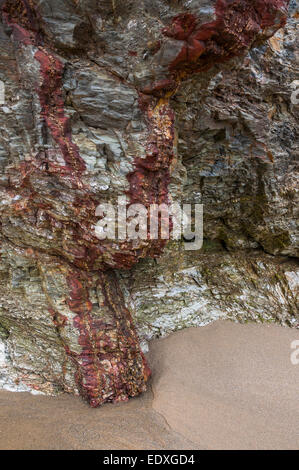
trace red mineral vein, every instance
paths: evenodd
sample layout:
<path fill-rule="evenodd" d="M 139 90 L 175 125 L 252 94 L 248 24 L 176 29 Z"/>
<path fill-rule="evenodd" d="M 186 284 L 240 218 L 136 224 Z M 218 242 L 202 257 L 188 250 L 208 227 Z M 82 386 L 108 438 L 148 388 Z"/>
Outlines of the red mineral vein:
<path fill-rule="evenodd" d="M 216 20 L 202 25 L 200 19 L 189 13 L 181 13 L 174 17 L 170 25 L 163 30 L 164 36 L 185 42 L 176 57 L 169 65 L 169 76 L 165 81 L 164 91 L 169 90 L 169 81 L 180 82 L 195 73 L 204 71 L 216 64 L 225 62 L 235 57 L 243 55 L 252 45 L 259 34 L 264 34 L 266 38 L 272 36 L 274 32 L 285 25 L 289 0 L 217 0 L 215 7 Z M 153 87 L 152 93 L 161 88 L 161 81 Z M 275 28 L 267 33 L 267 28 Z M 145 94 L 149 91 L 145 89 Z"/>
<path fill-rule="evenodd" d="M 86 168 L 84 161 L 81 157 L 77 146 L 72 141 L 71 129 L 69 119 L 65 114 L 64 109 L 64 100 L 62 90 L 62 78 L 64 70 L 64 66 L 60 59 L 44 47 L 38 24 L 38 14 L 33 0 L 9 0 L 3 5 L 4 18 L 7 24 L 13 28 L 14 39 L 20 42 L 24 45 L 34 45 L 39 49 L 35 54 L 36 60 L 40 63 L 40 67 L 42 82 L 37 91 L 39 96 L 42 110 L 42 116 L 51 132 L 53 138 L 58 145 L 64 158 L 67 167 L 77 174 L 80 175 Z"/>
<path fill-rule="evenodd" d="M 70 293 L 67 302 L 71 311 L 75 313 L 74 326 L 79 332 L 79 344 L 82 350 L 81 354 L 73 352 L 65 340 L 64 343 L 66 353 L 76 366 L 76 381 L 81 394 L 94 408 L 108 401 L 123 401 L 144 391 L 150 372 L 139 345 L 139 341 L 129 312 L 121 300 L 121 291 L 116 289 L 113 274 L 102 274 L 101 278 L 107 301 L 107 306 L 110 310 L 114 319 L 113 330 L 100 319 L 93 316 L 92 311 L 93 307 L 89 299 L 86 275 L 78 270 L 74 270 L 67 278 Z M 10 0 L 4 4 L 4 18 L 9 26 L 13 28 L 14 39 L 26 46 L 33 45 L 39 49 L 34 55 L 40 66 L 42 81 L 38 91 L 42 112 L 42 117 L 60 149 L 67 167 L 62 167 L 60 176 L 69 176 L 68 168 L 78 177 L 85 169 L 85 164 L 79 153 L 77 146 L 72 141 L 69 119 L 65 115 L 62 88 L 63 63 L 56 56 L 43 46 L 38 31 L 38 23 L 33 1 L 19 0 L 15 3 Z M 61 330 L 67 325 L 67 319 L 50 308 L 50 312 L 55 326 Z M 22 164 L 22 186 L 26 188 L 26 179 L 39 165 Z M 87 194 L 82 202 L 89 210 L 93 208 L 91 219 L 93 221 L 96 205 L 93 199 Z M 88 254 L 85 247 L 77 246 L 76 252 L 79 259 Z M 28 201 L 36 196 L 31 186 L 27 183 L 31 191 Z M 97 254 L 97 248 L 90 246 L 88 252 Z M 82 260 L 83 268 L 89 269 L 88 263 Z M 117 340 L 114 345 L 113 335 Z M 51 170 L 58 171 L 50 166 Z"/>
<path fill-rule="evenodd" d="M 64 70 L 64 66 L 60 60 L 44 48 L 40 47 L 40 50 L 36 52 L 35 56 L 36 60 L 40 63 L 42 79 L 43 80 L 38 92 L 42 109 L 42 115 L 54 139 L 59 146 L 62 154 L 66 163 L 76 174 L 80 175 L 86 168 L 85 162 L 80 156 L 78 147 L 72 141 L 71 129 L 69 119 L 64 112 L 64 100 L 62 92 L 62 75 Z"/>
<path fill-rule="evenodd" d="M 97 407 L 107 401 L 125 401 L 129 398 L 137 395 L 146 389 L 146 382 L 149 376 L 150 372 L 140 348 L 137 335 L 132 321 L 131 314 L 125 306 L 113 272 L 100 274 L 100 285 L 106 298 L 106 305 L 112 314 L 113 325 L 106 324 L 103 319 L 97 317 L 93 312 L 93 307 L 90 301 L 86 281 L 80 271 L 72 271 L 67 278 L 70 294 L 68 301 L 68 306 L 76 315 L 74 319 L 74 325 L 80 332 L 79 341 L 82 351 L 79 355 L 68 351 L 75 361 L 77 368 L 76 381 L 82 396 L 89 402 L 92 407 Z"/>

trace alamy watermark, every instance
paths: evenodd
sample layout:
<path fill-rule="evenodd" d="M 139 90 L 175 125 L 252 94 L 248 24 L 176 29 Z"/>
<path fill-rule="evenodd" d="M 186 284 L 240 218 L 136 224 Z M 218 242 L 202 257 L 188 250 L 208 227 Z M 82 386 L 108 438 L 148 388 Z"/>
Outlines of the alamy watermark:
<path fill-rule="evenodd" d="M 179 240 L 183 237 L 186 250 L 198 250 L 202 248 L 203 242 L 203 204 L 182 204 L 175 202 L 169 205 L 165 204 L 153 204 L 147 207 L 141 204 L 133 204 L 129 205 L 126 196 L 120 196 L 118 199 L 117 207 L 110 203 L 100 204 L 96 210 L 96 216 L 100 218 L 94 228 L 96 237 L 101 240 L 115 240 L 124 241 L 145 240 Z"/>
<path fill-rule="evenodd" d="M 294 365 L 299 365 L 299 340 L 293 340 L 291 344 L 291 349 L 295 350 L 291 353 L 291 363 Z"/>
<path fill-rule="evenodd" d="M 4 105 L 5 103 L 5 84 L 4 82 L 0 80 L 0 105 Z"/>
<path fill-rule="evenodd" d="M 293 90 L 292 94 L 291 95 L 291 100 L 292 104 L 297 105 L 299 104 L 299 80 L 296 80 L 291 83 L 291 87 Z"/>

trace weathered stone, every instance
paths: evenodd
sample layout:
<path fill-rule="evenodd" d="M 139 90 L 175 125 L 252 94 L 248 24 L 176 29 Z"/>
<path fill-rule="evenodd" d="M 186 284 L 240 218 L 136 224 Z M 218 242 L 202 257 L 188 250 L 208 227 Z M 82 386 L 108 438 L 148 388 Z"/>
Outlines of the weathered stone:
<path fill-rule="evenodd" d="M 80 393 L 93 407 L 108 401 L 124 400 L 143 391 L 150 374 L 133 323 L 134 319 L 141 341 L 190 325 L 199 325 L 220 317 L 241 321 L 275 321 L 291 326 L 298 326 L 295 297 L 298 279 L 292 257 L 298 257 L 296 163 L 296 128 L 297 108 L 290 103 L 291 84 L 295 79 L 297 6 L 292 1 L 286 26 L 288 0 L 250 0 L 136 1 L 66 1 L 2 0 L 0 79 L 5 82 L 5 106 L 0 106 L 1 228 L 0 302 L 0 385 L 10 389 L 28 389 L 49 393 Z M 205 203 L 205 249 L 191 254 L 181 251 L 183 244 L 170 244 L 163 256 L 166 240 L 99 241 L 94 232 L 97 206 L 104 201 L 114 203 L 125 194 L 129 203 L 160 204 L 181 198 L 182 202 Z"/>

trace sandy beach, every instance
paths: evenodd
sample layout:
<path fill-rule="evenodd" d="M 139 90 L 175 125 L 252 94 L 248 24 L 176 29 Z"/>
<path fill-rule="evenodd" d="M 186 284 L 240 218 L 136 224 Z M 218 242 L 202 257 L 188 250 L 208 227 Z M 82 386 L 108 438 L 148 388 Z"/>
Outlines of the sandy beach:
<path fill-rule="evenodd" d="M 66 395 L 58 397 L 33 396 L 25 393 L 0 392 L 0 449 L 176 449 L 299 449 L 299 366 L 291 363 L 291 342 L 299 339 L 299 331 L 276 326 L 256 325 L 250 324 L 242 325 L 221 321 L 205 327 L 189 329 L 172 334 L 169 338 L 156 340 L 151 343 L 149 359 L 154 374 L 147 394 L 124 404 L 106 405 L 99 409 L 91 409 L 78 398 Z"/>

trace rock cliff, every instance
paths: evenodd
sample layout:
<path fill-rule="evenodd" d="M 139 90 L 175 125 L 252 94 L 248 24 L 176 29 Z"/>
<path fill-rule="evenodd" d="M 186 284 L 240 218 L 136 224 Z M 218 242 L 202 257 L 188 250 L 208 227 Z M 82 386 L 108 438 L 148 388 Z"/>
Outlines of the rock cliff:
<path fill-rule="evenodd" d="M 298 162 L 297 130 L 298 107 L 291 97 L 297 76 L 298 44 L 295 25 L 299 15 L 295 1 L 281 0 L 83 0 L 2 0 L 0 31 L 0 78 L 5 86 L 5 100 L 0 109 L 0 191 L 1 249 L 0 272 L 0 387 L 16 390 L 29 390 L 51 394 L 66 392 L 80 394 L 94 407 L 108 401 L 126 400 L 145 390 L 150 371 L 143 353 L 149 339 L 184 327 L 204 324 L 220 317 L 240 321 L 267 321 L 295 327 L 299 325 L 296 299 L 299 277 L 296 261 L 298 254 Z M 128 204 L 141 204 L 147 209 L 153 204 L 170 204 L 173 200 L 204 205 L 204 245 L 200 251 L 186 251 L 183 242 L 147 239 L 99 240 L 95 233 L 97 206 L 104 203 L 116 204 L 120 196 L 127 198 Z"/>

